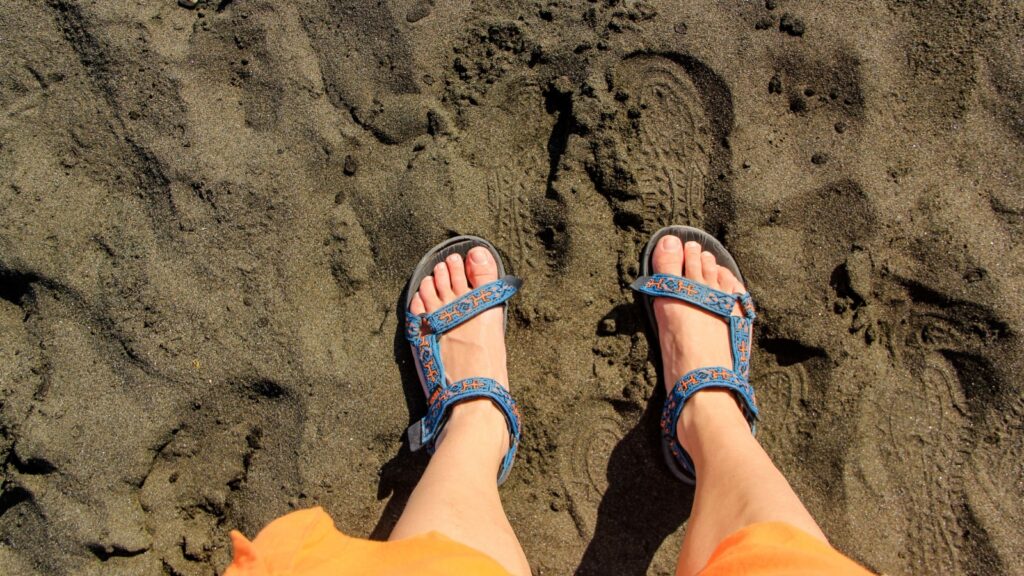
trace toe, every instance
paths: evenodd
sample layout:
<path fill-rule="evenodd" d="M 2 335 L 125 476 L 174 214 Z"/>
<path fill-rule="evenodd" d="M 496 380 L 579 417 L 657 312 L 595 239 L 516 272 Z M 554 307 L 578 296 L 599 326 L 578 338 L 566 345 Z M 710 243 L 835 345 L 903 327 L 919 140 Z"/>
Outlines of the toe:
<path fill-rule="evenodd" d="M 733 294 L 746 292 L 744 287 L 730 270 L 723 266 L 719 266 L 718 271 L 718 275 L 720 287 L 719 289 L 727 293 Z M 732 315 L 743 315 L 742 309 L 738 301 L 732 311 Z"/>
<path fill-rule="evenodd" d="M 422 299 L 418 292 L 413 297 L 410 303 L 410 311 L 414 314 L 418 315 L 426 313 L 426 309 Z"/>
<path fill-rule="evenodd" d="M 419 290 L 419 294 L 425 306 L 427 312 L 429 313 L 441 307 L 442 303 L 436 291 L 434 280 L 432 276 L 428 276 L 421 281 Z"/>
<path fill-rule="evenodd" d="M 683 255 L 682 242 L 677 236 L 669 234 L 660 239 L 655 248 L 652 256 L 653 272 L 658 273 L 678 276 L 682 276 L 683 260 Z"/>
<path fill-rule="evenodd" d="M 452 254 L 446 258 L 446 261 L 451 281 L 452 288 L 456 296 L 461 296 L 470 290 L 466 275 L 465 264 L 460 254 Z"/>
<path fill-rule="evenodd" d="M 698 282 L 704 282 L 703 278 L 701 262 L 701 245 L 694 241 L 688 241 L 684 246 L 684 273 L 685 277 Z"/>
<path fill-rule="evenodd" d="M 701 265 L 703 278 L 703 282 L 712 288 L 717 289 L 719 288 L 717 264 L 714 255 L 707 251 L 701 252 Z"/>
<path fill-rule="evenodd" d="M 475 288 L 497 280 L 498 276 L 497 264 L 494 258 L 488 249 L 482 246 L 476 246 L 468 252 L 467 275 L 471 286 Z"/>
<path fill-rule="evenodd" d="M 454 299 L 454 295 L 451 283 L 448 266 L 443 261 L 435 265 L 433 277 L 437 293 L 441 300 L 446 303 Z"/>
<path fill-rule="evenodd" d="M 721 290 L 728 293 L 741 293 L 745 291 L 743 286 L 732 272 L 727 268 L 723 266 L 718 266 L 718 278 L 720 289 Z"/>

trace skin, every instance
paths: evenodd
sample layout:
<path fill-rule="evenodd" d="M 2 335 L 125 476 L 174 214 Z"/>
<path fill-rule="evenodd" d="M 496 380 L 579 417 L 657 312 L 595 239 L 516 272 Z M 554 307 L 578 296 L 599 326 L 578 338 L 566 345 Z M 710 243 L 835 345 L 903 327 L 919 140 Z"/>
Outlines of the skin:
<path fill-rule="evenodd" d="M 698 573 L 706 564 L 718 543 L 733 532 L 751 524 L 768 521 L 779 521 L 791 524 L 826 542 L 825 536 L 785 479 L 753 436 L 736 400 L 730 391 L 706 390 L 697 393 L 686 403 L 677 427 L 677 437 L 694 461 L 698 479 L 693 507 L 678 562 L 677 575 L 687 576 Z M 733 366 L 728 328 L 722 318 L 675 299 L 657 298 L 654 303 L 668 390 L 687 371 L 706 366 Z M 684 246 L 675 236 L 665 236 L 659 243 L 653 255 L 654 272 L 684 276 L 728 293 L 742 293 L 746 290 L 729 270 L 716 264 L 713 254 L 701 251 L 699 243 L 689 242 Z M 734 315 L 742 313 L 737 305 Z"/>
<path fill-rule="evenodd" d="M 824 534 L 753 436 L 731 392 L 710 389 L 695 394 L 686 404 L 677 428 L 678 439 L 694 460 L 698 478 L 693 508 L 679 558 L 677 575 L 690 576 L 704 567 L 719 542 L 734 531 L 757 522 L 785 521 L 826 542 Z M 489 400 L 475 400 L 456 405 L 429 464 L 392 533 L 393 540 L 436 531 L 492 556 L 512 574 L 530 575 L 529 564 L 503 510 L 496 482 L 498 468 L 509 442 L 504 417 Z M 668 389 L 689 370 L 706 366 L 732 366 L 727 324 L 719 317 L 674 299 L 657 298 L 654 304 Z M 493 308 L 442 336 L 441 351 L 449 382 L 472 376 L 493 378 L 508 388 L 502 309 Z M 436 266 L 433 275 L 423 280 L 410 306 L 413 313 L 431 312 L 476 287 L 497 279 L 497 267 L 488 250 L 479 247 L 471 250 L 465 262 L 456 254 Z M 683 245 L 675 236 L 665 236 L 653 252 L 654 272 L 679 275 L 729 293 L 745 292 L 737 278 L 694 242 Z M 459 490 L 448 489 L 457 482 Z"/>
<path fill-rule="evenodd" d="M 454 406 L 428 466 L 412 494 L 390 537 L 394 540 L 436 531 L 493 557 L 510 572 L 517 575 L 530 575 L 528 562 L 503 509 L 496 482 L 501 459 L 509 447 L 507 425 L 503 415 L 488 399 L 465 401 Z M 497 306 L 442 335 L 440 342 L 441 354 L 448 381 L 453 382 L 469 377 L 489 377 L 508 388 L 502 308 Z M 498 276 L 496 263 L 488 250 L 479 246 L 470 251 L 465 262 L 456 254 L 434 268 L 434 274 L 424 279 L 410 305 L 412 313 L 431 312 L 475 288 L 496 280 Z M 450 490 L 456 484 L 459 490 Z"/>

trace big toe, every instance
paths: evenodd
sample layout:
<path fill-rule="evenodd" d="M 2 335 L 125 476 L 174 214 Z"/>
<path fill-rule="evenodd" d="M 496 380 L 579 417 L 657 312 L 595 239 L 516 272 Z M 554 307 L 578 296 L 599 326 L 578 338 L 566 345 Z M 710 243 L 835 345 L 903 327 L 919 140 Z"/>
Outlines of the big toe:
<path fill-rule="evenodd" d="M 676 235 L 668 234 L 659 240 L 654 250 L 652 257 L 652 261 L 653 269 L 655 273 L 665 274 L 677 276 L 681 276 L 683 267 L 683 252 L 681 240 Z"/>
<path fill-rule="evenodd" d="M 469 251 L 466 264 L 467 274 L 470 283 L 474 288 L 482 286 L 498 279 L 498 271 L 497 264 L 493 256 L 487 248 L 482 246 L 477 246 Z"/>

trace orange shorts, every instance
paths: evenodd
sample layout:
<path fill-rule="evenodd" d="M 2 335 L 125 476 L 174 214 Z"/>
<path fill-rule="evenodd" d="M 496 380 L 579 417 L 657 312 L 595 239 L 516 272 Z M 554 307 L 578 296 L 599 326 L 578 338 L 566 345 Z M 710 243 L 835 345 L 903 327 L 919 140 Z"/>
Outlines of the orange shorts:
<path fill-rule="evenodd" d="M 290 513 L 274 521 L 262 530 L 252 542 L 235 530 L 231 534 L 235 557 L 223 576 L 272 576 L 295 575 L 314 576 L 375 575 L 382 576 L 415 574 L 425 576 L 464 574 L 484 576 L 508 576 L 507 572 L 489 556 L 435 532 L 407 539 L 389 542 L 379 542 L 349 537 L 338 531 L 330 518 L 320 507 Z M 751 576 L 789 575 L 794 576 L 813 575 L 864 576 L 870 573 L 831 547 L 796 528 L 783 523 L 762 523 L 749 526 L 731 535 L 720 543 L 702 573 L 708 576 L 744 575 Z"/>

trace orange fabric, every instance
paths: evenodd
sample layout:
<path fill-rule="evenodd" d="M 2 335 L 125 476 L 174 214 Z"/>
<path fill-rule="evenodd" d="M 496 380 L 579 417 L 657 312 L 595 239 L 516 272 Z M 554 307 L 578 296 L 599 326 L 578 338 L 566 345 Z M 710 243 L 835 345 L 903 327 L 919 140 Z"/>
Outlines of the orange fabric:
<path fill-rule="evenodd" d="M 238 531 L 230 532 L 235 556 L 223 576 L 347 576 L 364 575 L 387 576 L 396 575 L 448 576 L 452 574 L 469 574 L 485 576 L 509 576 L 507 572 L 491 557 L 435 532 L 412 538 L 388 542 L 381 542 L 349 537 L 338 531 L 330 517 L 320 508 L 316 507 L 291 513 L 275 520 L 263 529 L 251 543 Z"/>
<path fill-rule="evenodd" d="M 223 576 L 349 576 L 360 575 L 391 576 L 414 574 L 425 576 L 468 574 L 479 576 L 508 576 L 508 572 L 489 556 L 435 532 L 394 542 L 378 542 L 346 536 L 336 529 L 331 519 L 320 507 L 292 512 L 274 521 L 262 530 L 252 542 L 236 531 L 230 532 L 235 556 Z M 774 522 L 754 524 L 734 533 L 720 542 L 700 576 L 820 576 L 867 576 L 872 574 L 823 542 L 788 524 Z"/>
<path fill-rule="evenodd" d="M 719 544 L 699 576 L 732 576 L 736 575 L 757 576 L 869 576 L 871 573 L 824 542 L 793 526 L 779 522 L 769 522 L 750 525 L 730 535 Z"/>

